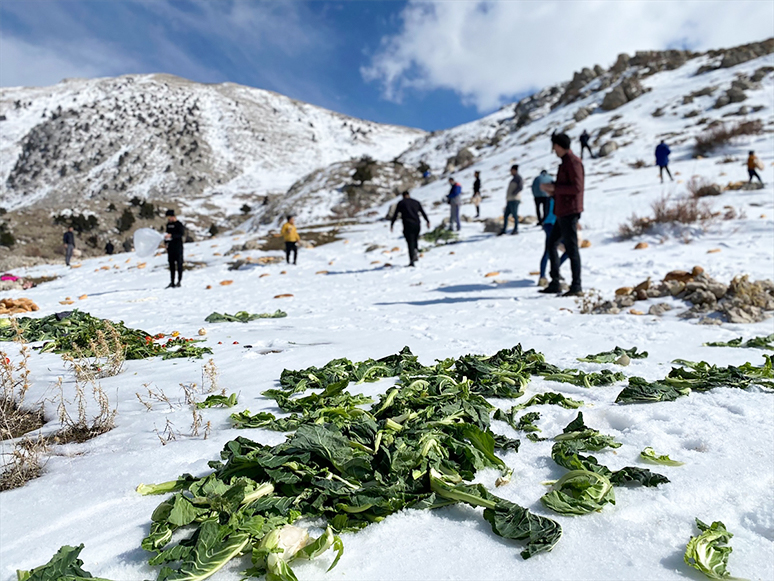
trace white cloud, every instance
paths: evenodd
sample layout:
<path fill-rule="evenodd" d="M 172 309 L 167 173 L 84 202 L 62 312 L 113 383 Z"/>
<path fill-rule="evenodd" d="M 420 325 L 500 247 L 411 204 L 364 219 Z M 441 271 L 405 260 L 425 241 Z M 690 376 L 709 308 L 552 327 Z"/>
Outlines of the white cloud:
<path fill-rule="evenodd" d="M 710 1 L 670 1 L 622 0 L 478 2 L 464 1 L 428 3 L 412 0 L 402 13 L 403 27 L 398 34 L 383 38 L 379 49 L 362 73 L 365 80 L 381 82 L 385 98 L 399 102 L 405 90 L 449 89 L 458 93 L 466 104 L 473 104 L 481 111 L 491 110 L 518 94 L 570 79 L 573 72 L 595 64 L 609 67 L 619 53 L 664 49 L 679 44 L 698 50 L 737 45 L 774 36 L 774 3 L 754 0 Z"/>
<path fill-rule="evenodd" d="M 98 62 L 88 58 L 73 58 L 73 55 L 51 48 L 31 44 L 3 33 L 0 37 L 0 86 L 44 86 L 57 83 L 64 78 L 75 77 L 90 78 L 102 74 L 101 51 L 94 54 Z M 84 51 L 81 57 L 88 57 L 88 52 Z"/>

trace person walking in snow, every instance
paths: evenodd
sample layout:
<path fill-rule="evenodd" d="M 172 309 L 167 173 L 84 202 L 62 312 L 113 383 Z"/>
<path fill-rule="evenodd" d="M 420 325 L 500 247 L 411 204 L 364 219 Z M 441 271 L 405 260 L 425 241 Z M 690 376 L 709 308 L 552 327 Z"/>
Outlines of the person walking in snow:
<path fill-rule="evenodd" d="M 286 223 L 282 226 L 280 234 L 283 238 L 285 244 L 286 262 L 290 265 L 290 256 L 292 251 L 293 257 L 293 264 L 297 264 L 297 258 L 298 250 L 297 243 L 299 242 L 300 238 L 295 225 L 295 217 L 289 214 L 286 218 Z"/>
<path fill-rule="evenodd" d="M 184 259 L 183 254 L 183 247 L 185 232 L 185 228 L 182 222 L 178 221 L 173 209 L 168 209 L 166 212 L 167 223 L 165 237 L 165 243 L 167 247 L 168 261 L 170 273 L 170 284 L 165 288 L 173 288 L 181 286 Z M 175 283 L 175 272 L 177 272 L 177 283 Z"/>
<path fill-rule="evenodd" d="M 532 186 L 532 190 L 534 198 L 537 218 L 539 227 L 543 225 L 548 214 L 548 208 L 550 199 L 540 186 L 544 183 L 551 183 L 554 181 L 544 168 L 537 177 L 533 181 Z"/>
<path fill-rule="evenodd" d="M 659 168 L 659 173 L 662 184 L 663 182 L 663 172 L 665 169 L 671 181 L 674 181 L 668 166 L 671 150 L 664 140 L 661 141 L 655 150 L 656 163 Z"/>
<path fill-rule="evenodd" d="M 512 177 L 508 185 L 506 193 L 506 205 L 504 211 L 503 225 L 502 229 L 498 234 L 498 236 L 505 234 L 507 229 L 509 216 L 513 216 L 515 222 L 513 231 L 510 233 L 513 235 L 518 235 L 518 209 L 521 199 L 521 192 L 523 188 L 523 180 L 518 171 L 518 165 L 513 164 L 510 171 Z"/>
<path fill-rule="evenodd" d="M 66 266 L 70 266 L 70 262 L 72 258 L 75 248 L 75 243 L 74 230 L 71 225 L 64 234 L 63 237 L 63 244 L 65 248 L 65 260 Z"/>
<path fill-rule="evenodd" d="M 561 293 L 560 274 L 560 260 L 557 248 L 558 242 L 562 239 L 571 264 L 572 278 L 571 286 L 564 296 L 582 296 L 581 273 L 581 264 L 577 233 L 578 222 L 583 211 L 585 173 L 582 161 L 570 150 L 571 142 L 570 137 L 563 133 L 552 136 L 552 145 L 554 153 L 562 160 L 558 169 L 555 184 L 542 184 L 543 191 L 553 198 L 556 221 L 546 242 L 546 251 L 548 252 L 551 266 L 551 282 L 539 293 Z"/>
<path fill-rule="evenodd" d="M 409 266 L 413 267 L 418 259 L 418 240 L 421 228 L 420 214 L 424 219 L 429 230 L 430 222 L 420 202 L 411 198 L 408 191 L 402 192 L 402 198 L 398 203 L 391 219 L 390 228 L 391 233 L 399 213 L 403 224 L 403 233 L 407 244 L 409 257 Z"/>
<path fill-rule="evenodd" d="M 583 159 L 584 149 L 588 150 L 591 157 L 594 157 L 591 149 L 589 145 L 590 136 L 585 128 L 580 137 L 581 151 L 581 160 Z"/>
<path fill-rule="evenodd" d="M 546 245 L 540 264 L 540 272 L 538 286 L 545 288 L 549 285 L 547 278 L 545 277 L 547 264 L 549 260 L 549 256 L 547 248 L 547 244 L 556 221 L 556 217 L 554 211 L 554 199 L 546 196 L 546 201 L 548 202 L 548 206 L 544 220 L 542 223 L 542 227 L 546 235 Z M 560 266 L 569 258 L 565 250 L 560 259 Z M 559 243 L 564 244 L 562 239 Z"/>
<path fill-rule="evenodd" d="M 471 200 L 476 209 L 476 218 L 480 218 L 480 204 L 482 199 L 480 191 L 481 186 L 480 175 L 480 171 L 475 171 L 474 174 L 475 179 L 473 185 L 473 195 Z"/>
<path fill-rule="evenodd" d="M 462 188 L 460 184 L 450 177 L 448 181 L 450 185 L 450 190 L 447 196 L 447 200 L 450 205 L 450 218 L 449 229 L 450 231 L 454 229 L 454 225 L 456 222 L 456 230 L 460 231 L 461 228 L 459 212 L 462 201 Z"/>
<path fill-rule="evenodd" d="M 749 182 L 747 182 L 752 184 L 753 178 L 757 178 L 759 182 L 763 185 L 762 179 L 759 175 L 756 170 L 759 169 L 763 170 L 763 165 L 760 161 L 755 154 L 755 153 L 752 149 L 749 153 L 747 161 L 747 166 L 749 178 Z"/>

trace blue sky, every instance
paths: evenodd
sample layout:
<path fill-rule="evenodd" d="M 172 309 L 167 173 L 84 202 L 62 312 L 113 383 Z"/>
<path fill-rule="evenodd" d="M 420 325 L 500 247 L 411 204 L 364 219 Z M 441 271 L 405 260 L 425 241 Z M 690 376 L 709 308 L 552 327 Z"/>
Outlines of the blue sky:
<path fill-rule="evenodd" d="M 608 67 L 620 52 L 685 46 L 698 50 L 739 44 L 774 36 L 774 3 L 766 1 L 689 0 L 680 2 L 636 0 L 535 1 L 489 2 L 467 1 L 446 2 L 382 1 L 309 2 L 233 0 L 0 0 L 0 86 L 49 85 L 71 76 L 91 77 L 138 73 L 167 72 L 208 84 L 228 81 L 271 90 L 353 116 L 434 130 L 470 121 L 543 86 L 570 79 L 573 71 L 599 63 Z"/>

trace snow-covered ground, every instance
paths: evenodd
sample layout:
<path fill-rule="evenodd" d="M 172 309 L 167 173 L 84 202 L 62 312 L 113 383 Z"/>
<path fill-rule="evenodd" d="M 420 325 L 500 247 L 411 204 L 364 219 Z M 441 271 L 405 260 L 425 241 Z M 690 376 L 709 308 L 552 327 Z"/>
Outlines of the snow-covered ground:
<path fill-rule="evenodd" d="M 536 226 L 522 226 L 519 237 L 484 234 L 480 222 L 464 222 L 459 243 L 428 249 L 415 268 L 406 268 L 407 256 L 398 223 L 393 234 L 385 222 L 366 222 L 344 229 L 341 241 L 299 252 L 298 265 L 251 265 L 229 272 L 225 252 L 248 237 L 237 235 L 186 245 L 186 258 L 206 262 L 208 267 L 185 274 L 181 289 L 163 289 L 168 280 L 164 255 L 144 261 L 125 254 L 85 261 L 80 268 L 38 267 L 24 274 L 59 275 L 59 279 L 13 295 L 33 298 L 44 315 L 64 309 L 59 302 L 71 296 L 79 309 L 155 333 L 176 331 L 192 337 L 203 327 L 226 392 L 239 394 L 238 410 L 275 409 L 260 393 L 274 386 L 282 370 L 320 365 L 337 356 L 355 360 L 392 354 L 407 344 L 424 362 L 471 353 L 489 354 L 518 343 L 544 353 L 549 363 L 588 370 L 610 367 L 576 362 L 576 358 L 615 347 L 638 347 L 651 355 L 622 370 L 652 380 L 666 376 L 675 357 L 718 364 L 762 363 L 761 350 L 702 347 L 702 343 L 773 333 L 773 319 L 753 325 L 705 326 L 676 317 L 687 306 L 671 298 L 676 309 L 662 317 L 581 315 L 575 300 L 537 294 L 536 279 L 545 234 Z M 476 510 L 463 506 L 399 513 L 356 533 L 343 535 L 345 553 L 337 568 L 327 574 L 328 559 L 293 566 L 300 579 L 701 579 L 683 560 L 685 545 L 695 532 L 694 519 L 721 520 L 734 535 L 729 567 L 733 575 L 755 580 L 774 579 L 774 398 L 761 390 L 718 389 L 665 403 L 622 406 L 612 403 L 623 385 L 589 389 L 534 378 L 525 396 L 551 390 L 585 401 L 585 423 L 623 442 L 618 450 L 598 453 L 599 460 L 612 468 L 638 464 L 638 454 L 646 445 L 685 463 L 683 467 L 658 467 L 672 482 L 657 488 L 616 488 L 616 504 L 594 514 L 572 518 L 550 514 L 538 500 L 562 472 L 550 458 L 551 442 L 522 441 L 521 450 L 502 455 L 515 477 L 497 494 L 561 523 L 565 534 L 553 551 L 523 562 L 519 546 L 494 535 Z M 11 580 L 15 570 L 44 564 L 61 545 L 85 543 L 84 567 L 95 575 L 121 581 L 154 577 L 140 546 L 159 498 L 138 496 L 136 485 L 171 480 L 184 473 L 204 474 L 227 441 L 242 435 L 269 444 L 283 441 L 282 433 L 231 429 L 228 410 L 203 410 L 213 429 L 207 438 L 189 436 L 192 412 L 184 405 L 180 383 L 201 382 L 203 361 L 129 361 L 124 372 L 101 383 L 119 409 L 115 429 L 88 442 L 55 447 L 42 476 L 19 489 L 0 494 L 0 575 Z M 689 140 L 672 148 L 675 181 L 660 185 L 655 168 L 631 169 L 628 164 L 642 158 L 651 164 L 655 133 L 666 133 L 683 122 L 679 115 L 654 118 L 635 101 L 614 112 L 646 135 L 608 159 L 586 160 L 586 202 L 581 224 L 591 247 L 582 250 L 584 287 L 610 297 L 615 289 L 698 265 L 725 283 L 738 274 L 774 279 L 774 144 L 771 133 L 741 140 L 705 160 L 691 159 Z M 644 214 L 661 195 L 686 196 L 686 181 L 695 175 L 720 183 L 746 179 L 746 150 L 755 148 L 765 165 L 763 191 L 729 191 L 710 201 L 719 210 L 729 204 L 745 216 L 670 235 L 647 235 L 648 249 L 634 250 L 637 240 L 617 241 L 617 227 L 634 212 Z M 558 163 L 545 136 L 525 145 L 502 147 L 455 177 L 469 190 L 474 169 L 483 175 L 483 218 L 501 214 L 510 165 L 518 162 L 528 185 L 542 167 L 554 172 Z M 56 377 L 65 376 L 65 390 L 74 387 L 59 356 L 35 353 L 31 361 L 33 384 L 27 401 L 49 396 Z M 229 324 L 205 324 L 210 312 L 270 311 L 286 309 L 288 318 Z M 551 438 L 576 416 L 573 410 L 540 405 L 542 435 Z M 446 206 L 431 205 L 446 193 L 447 185 L 438 181 L 413 193 L 424 204 L 435 227 L 447 213 Z M 146 410 L 135 394 L 146 394 L 146 385 L 163 391 L 175 405 Z M 212 579 L 237 580 L 248 560 L 234 562 Z M 162 431 L 168 419 L 182 435 L 162 446 L 154 430 Z M 727 82 L 734 70 L 711 73 L 706 82 Z M 492 488 L 497 474 L 485 470 L 477 480 Z M 526 190 L 520 213 L 533 214 L 531 194 Z M 548 129 L 558 118 L 529 126 L 528 134 Z M 368 394 L 386 390 L 391 380 L 365 386 Z M 508 425 L 493 421 L 494 431 L 517 437 Z M 761 98 L 771 111 L 771 75 Z M 670 103 L 690 91 L 675 82 Z M 590 116 L 584 123 L 608 123 L 610 114 Z M 717 164 L 725 156 L 735 157 L 734 163 Z M 507 409 L 513 402 L 497 400 L 496 405 Z M 555 113 L 570 118 L 574 108 Z"/>

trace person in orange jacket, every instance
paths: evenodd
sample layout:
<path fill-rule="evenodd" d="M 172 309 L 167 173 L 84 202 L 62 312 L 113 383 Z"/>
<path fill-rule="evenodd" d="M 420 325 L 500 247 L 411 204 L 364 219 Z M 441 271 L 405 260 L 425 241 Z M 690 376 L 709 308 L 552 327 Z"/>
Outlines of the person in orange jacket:
<path fill-rule="evenodd" d="M 747 166 L 749 178 L 749 182 L 747 183 L 752 183 L 753 178 L 757 178 L 762 186 L 763 184 L 762 180 L 756 170 L 759 169 L 764 169 L 762 164 L 755 154 L 754 150 L 750 150 L 747 162 Z"/>
<path fill-rule="evenodd" d="M 293 264 L 296 265 L 298 250 L 297 243 L 300 239 L 295 224 L 295 217 L 288 214 L 286 223 L 282 226 L 281 235 L 285 242 L 286 262 L 290 264 L 290 254 L 293 253 Z"/>

